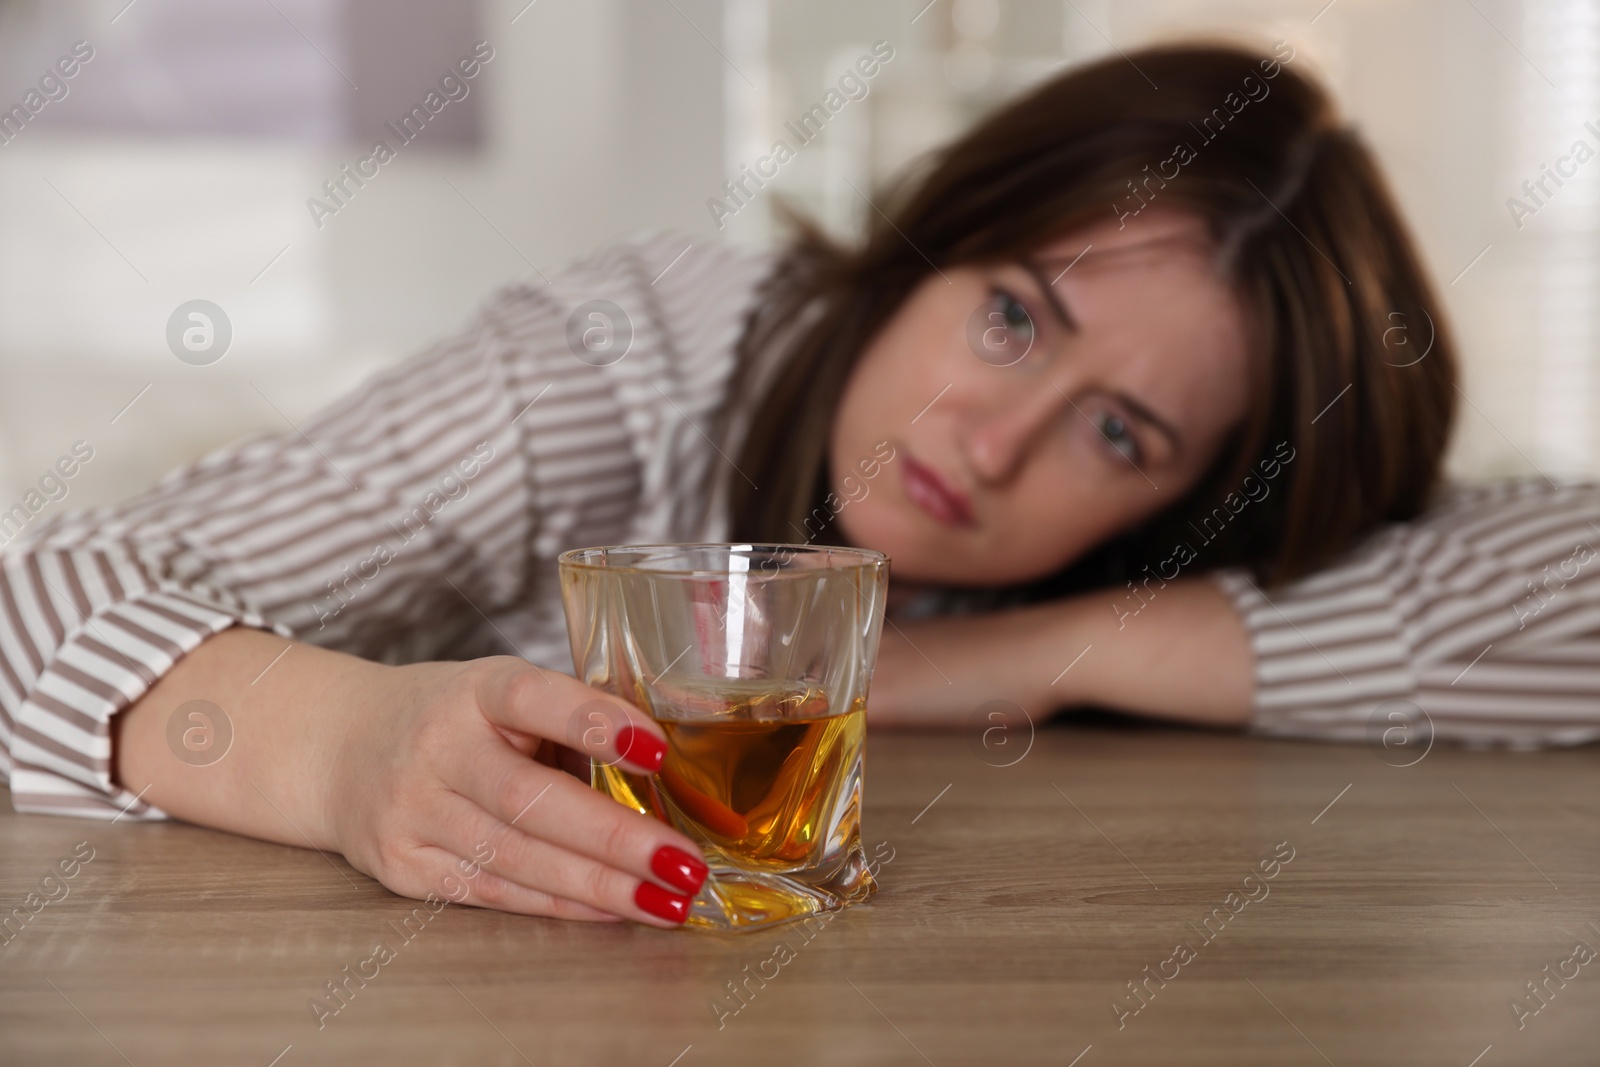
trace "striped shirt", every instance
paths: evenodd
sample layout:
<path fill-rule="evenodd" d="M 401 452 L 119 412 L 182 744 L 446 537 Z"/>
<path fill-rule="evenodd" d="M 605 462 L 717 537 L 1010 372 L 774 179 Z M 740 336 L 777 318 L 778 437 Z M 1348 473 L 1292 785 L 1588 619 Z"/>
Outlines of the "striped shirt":
<path fill-rule="evenodd" d="M 1437 738 L 1472 744 L 1524 747 L 1600 740 L 1600 485 L 1526 480 L 1492 485 L 1451 487 L 1420 521 L 1386 527 L 1369 537 L 1337 565 L 1277 592 L 1264 592 L 1242 573 L 1228 571 L 1215 576 L 1241 611 L 1256 657 L 1255 729 L 1271 735 L 1406 744 Z"/>
<path fill-rule="evenodd" d="M 564 548 L 600 544 L 726 539 L 725 487 L 733 471 L 723 411 L 750 398 L 729 398 L 738 340 L 769 257 L 658 234 L 611 247 L 538 287 L 511 287 L 493 298 L 464 332 L 374 379 L 301 426 L 222 449 L 119 506 L 67 515 L 7 546 L 0 556 L 0 763 L 18 811 L 160 818 L 163 813 L 112 783 L 110 721 L 206 637 L 240 624 L 389 663 L 513 652 L 545 667 L 571 669 L 554 559 Z M 1271 734 L 1358 740 L 1399 701 L 1421 707 L 1441 737 L 1511 744 L 1572 743 L 1600 738 L 1600 568 L 1588 544 L 1600 544 L 1600 489 L 1520 484 L 1459 490 L 1423 520 L 1378 532 L 1336 567 L 1268 595 L 1237 571 L 1216 575 L 1242 612 L 1257 658 L 1256 730 Z"/>

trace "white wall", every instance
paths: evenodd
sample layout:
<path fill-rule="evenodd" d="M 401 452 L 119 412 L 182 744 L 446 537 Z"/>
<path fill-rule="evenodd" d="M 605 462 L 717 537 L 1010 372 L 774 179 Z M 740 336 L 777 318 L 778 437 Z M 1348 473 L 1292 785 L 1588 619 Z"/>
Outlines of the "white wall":
<path fill-rule="evenodd" d="M 1600 472 L 1600 343 L 1595 282 L 1600 275 L 1600 161 L 1590 164 L 1519 231 L 1504 202 L 1600 116 L 1600 9 L 1589 0 L 1388 0 L 1340 0 L 1327 9 L 1295 0 L 1011 0 L 986 13 L 986 0 L 940 0 L 912 23 L 927 0 L 521 0 L 486 0 L 484 35 L 497 52 L 480 79 L 488 109 L 487 149 L 469 158 L 408 149 L 318 231 L 304 202 L 354 152 L 255 140 L 110 138 L 36 126 L 0 150 L 0 510 L 79 438 L 91 442 L 97 457 L 72 484 L 73 505 L 120 499 L 215 444 L 298 420 L 366 374 L 457 328 L 498 284 L 535 276 L 635 229 L 673 225 L 716 238 L 705 200 L 832 82 L 853 50 L 888 37 L 898 53 L 864 100 L 797 159 L 728 234 L 762 241 L 775 194 L 787 195 L 840 226 L 867 210 L 840 181 L 879 180 L 1026 80 L 1096 54 L 1194 31 L 1287 38 L 1330 83 L 1377 149 L 1418 232 L 1463 344 L 1468 398 L 1451 464 L 1461 474 Z M 236 340 L 225 359 L 207 368 L 182 365 L 165 347 L 165 320 L 176 305 L 197 296 L 217 301 L 232 318 Z M 82 0 L 100 8 L 95 47 L 113 51 L 162 0 L 143 0 L 110 23 L 126 0 Z M 955 47 L 990 51 L 991 76 L 980 84 L 951 77 Z M 22 92 L 31 75 L 0 72 L 0 103 Z"/>
<path fill-rule="evenodd" d="M 149 141 L 50 131 L 48 113 L 0 152 L 0 509 L 78 439 L 89 440 L 97 456 L 71 484 L 71 505 L 120 500 L 174 465 L 251 431 L 283 429 L 370 372 L 461 326 L 480 302 L 498 285 L 548 272 L 618 236 L 658 225 L 712 231 L 702 202 L 722 179 L 722 68 L 716 52 L 686 18 L 715 42 L 721 38 L 721 5 L 710 0 L 540 0 L 489 0 L 483 35 L 497 52 L 479 79 L 489 101 L 488 149 L 478 157 L 439 155 L 411 145 L 318 230 L 304 203 L 356 151 L 215 138 Z M 218 303 L 234 323 L 235 340 L 223 360 L 206 368 L 181 364 L 166 347 L 165 322 L 176 305 L 198 296 Z M 141 13 L 138 5 L 93 38 L 97 50 L 113 49 Z M 0 100 L 22 93 L 25 82 L 1 84 Z M 148 384 L 152 387 L 113 425 L 111 419 Z"/>

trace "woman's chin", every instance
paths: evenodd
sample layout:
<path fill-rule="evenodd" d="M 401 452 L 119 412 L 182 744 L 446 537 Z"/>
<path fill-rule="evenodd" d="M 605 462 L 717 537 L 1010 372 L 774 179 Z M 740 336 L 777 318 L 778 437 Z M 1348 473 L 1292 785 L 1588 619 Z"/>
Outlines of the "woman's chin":
<path fill-rule="evenodd" d="M 1042 577 L 1043 573 L 1021 572 L 1009 553 L 973 543 L 972 531 L 942 524 L 914 509 L 873 508 L 867 500 L 840 513 L 835 532 L 840 543 L 884 553 L 891 560 L 891 580 L 898 584 L 950 587 L 988 588 L 1011 585 Z"/>
<path fill-rule="evenodd" d="M 945 584 L 951 581 L 949 565 L 940 566 L 941 555 L 948 557 L 950 546 L 939 544 L 942 539 L 929 535 L 937 532 L 926 529 L 931 524 L 917 516 L 908 516 L 883 508 L 871 508 L 865 500 L 853 515 L 848 508 L 838 516 L 835 532 L 840 543 L 883 553 L 890 558 L 892 581 L 933 584 Z"/>

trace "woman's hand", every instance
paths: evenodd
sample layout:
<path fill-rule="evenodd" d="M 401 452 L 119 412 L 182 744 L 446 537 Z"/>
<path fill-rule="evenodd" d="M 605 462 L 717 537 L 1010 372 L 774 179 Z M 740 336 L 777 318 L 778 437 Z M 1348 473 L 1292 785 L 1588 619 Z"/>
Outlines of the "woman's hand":
<path fill-rule="evenodd" d="M 707 872 L 694 843 L 665 824 L 622 806 L 566 772 L 529 758 L 541 740 L 560 744 L 583 737 L 588 756 L 647 775 L 659 769 L 666 748 L 659 727 L 642 713 L 563 674 L 540 670 L 517 658 L 498 657 L 467 663 L 432 663 L 393 669 L 390 699 L 357 715 L 335 768 L 329 799 L 337 845 L 351 863 L 402 896 L 458 898 L 454 886 L 466 887 L 464 901 L 520 913 L 592 920 L 626 917 L 667 927 L 682 922 Z"/>
<path fill-rule="evenodd" d="M 657 770 L 666 751 L 659 727 L 638 710 L 571 678 L 510 657 L 389 667 L 298 644 L 256 631 L 232 630 L 206 641 L 115 722 L 117 779 L 170 814 L 194 822 L 286 843 L 340 851 L 356 866 L 401 895 L 447 899 L 528 914 L 601 921 L 628 918 L 663 927 L 680 924 L 707 873 L 698 848 L 686 836 L 591 789 L 586 783 L 532 757 L 581 738 L 590 755 L 646 775 Z M 196 699 L 210 701 L 233 726 L 233 746 L 217 761 L 198 766 L 170 749 L 168 720 Z"/>

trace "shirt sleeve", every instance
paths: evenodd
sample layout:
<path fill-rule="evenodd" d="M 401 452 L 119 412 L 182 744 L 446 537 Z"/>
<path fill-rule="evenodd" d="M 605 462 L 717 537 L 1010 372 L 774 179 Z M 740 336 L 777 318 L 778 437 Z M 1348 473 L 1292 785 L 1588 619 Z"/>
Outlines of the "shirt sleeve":
<path fill-rule="evenodd" d="M 515 588 L 515 539 L 531 520 L 522 462 L 509 425 L 521 392 L 498 357 L 493 321 L 485 318 L 455 339 L 382 376 L 296 428 L 229 447 L 176 474 L 124 505 L 70 517 L 7 547 L 0 561 L 0 723 L 13 804 L 20 811 L 159 818 L 160 811 L 112 784 L 110 721 L 207 637 L 239 624 L 379 658 L 403 658 L 426 617 L 432 643 L 440 643 L 476 605 L 489 612 L 504 578 Z"/>
<path fill-rule="evenodd" d="M 1430 738 L 1474 745 L 1520 747 L 1582 744 L 1600 739 L 1600 485 L 1514 482 L 1454 489 L 1440 506 L 1413 523 L 1383 529 L 1337 565 L 1280 589 L 1264 590 L 1242 571 L 1228 569 L 1213 576 L 1234 602 L 1249 633 L 1257 665 L 1253 730 L 1263 735 L 1386 743 L 1388 728 L 1405 722 L 1414 742 Z"/>
<path fill-rule="evenodd" d="M 756 271 L 756 261 L 708 247 L 686 257 L 683 238 L 663 233 L 612 246 L 540 286 L 512 287 L 490 302 L 468 329 L 368 383 L 310 420 L 214 453 L 122 505 L 69 516 L 20 538 L 0 552 L 0 763 L 18 811 L 155 819 L 163 813 L 111 781 L 111 719 L 212 634 L 243 624 L 385 662 L 527 650 L 528 628 L 516 629 L 533 582 L 553 578 L 554 555 L 574 542 L 604 543 L 630 530 L 630 516 L 663 501 L 641 499 L 650 482 L 646 464 L 682 467 L 659 442 L 691 432 L 660 411 L 677 395 L 673 416 L 702 418 L 736 334 L 737 299 Z M 669 365 L 672 350 L 695 354 Z"/>

